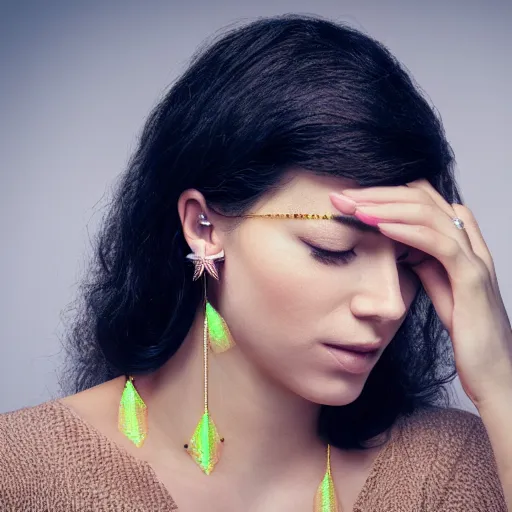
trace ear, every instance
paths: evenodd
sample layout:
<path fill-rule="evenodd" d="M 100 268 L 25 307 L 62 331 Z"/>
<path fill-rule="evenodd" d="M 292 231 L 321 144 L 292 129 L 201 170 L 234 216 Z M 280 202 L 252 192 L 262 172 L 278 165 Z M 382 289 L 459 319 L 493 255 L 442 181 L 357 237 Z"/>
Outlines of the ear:
<path fill-rule="evenodd" d="M 186 189 L 180 196 L 178 200 L 178 211 L 180 218 L 185 239 L 192 251 L 197 254 L 212 255 L 219 253 L 222 249 L 221 238 L 219 235 L 220 229 L 216 227 L 213 218 L 213 213 L 208 208 L 204 197 L 197 189 Z M 206 218 L 212 225 L 210 226 L 204 226 L 199 223 L 199 218 L 200 214 L 204 214 Z"/>

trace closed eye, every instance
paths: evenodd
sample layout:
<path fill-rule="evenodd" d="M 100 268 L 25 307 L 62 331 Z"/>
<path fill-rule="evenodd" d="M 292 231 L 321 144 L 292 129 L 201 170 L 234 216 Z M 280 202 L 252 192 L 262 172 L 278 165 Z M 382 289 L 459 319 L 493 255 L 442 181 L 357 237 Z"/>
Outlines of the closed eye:
<path fill-rule="evenodd" d="M 334 251 L 321 248 L 304 241 L 311 250 L 311 254 L 316 260 L 326 264 L 346 264 L 353 260 L 357 255 L 355 252 L 355 247 L 349 250 L 343 251 Z M 398 259 L 398 262 L 402 264 L 407 265 L 404 261 L 410 253 L 407 249 Z"/>
<path fill-rule="evenodd" d="M 326 264 L 345 264 L 352 260 L 356 255 L 353 248 L 349 250 L 343 251 L 333 251 L 321 248 L 305 242 L 311 250 L 311 254 L 316 260 Z"/>

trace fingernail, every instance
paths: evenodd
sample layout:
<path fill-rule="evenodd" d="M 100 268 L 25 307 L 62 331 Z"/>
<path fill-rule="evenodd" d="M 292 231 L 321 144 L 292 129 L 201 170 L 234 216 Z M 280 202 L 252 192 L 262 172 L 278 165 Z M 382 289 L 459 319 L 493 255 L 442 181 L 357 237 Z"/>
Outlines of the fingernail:
<path fill-rule="evenodd" d="M 339 193 L 331 193 L 330 196 L 332 198 L 342 204 L 341 205 L 341 206 L 354 208 L 358 204 L 353 200 Z"/>
<path fill-rule="evenodd" d="M 355 216 L 365 223 L 373 226 L 377 226 L 379 223 L 384 222 L 383 219 L 381 219 L 377 217 L 365 214 L 359 211 L 355 211 Z"/>

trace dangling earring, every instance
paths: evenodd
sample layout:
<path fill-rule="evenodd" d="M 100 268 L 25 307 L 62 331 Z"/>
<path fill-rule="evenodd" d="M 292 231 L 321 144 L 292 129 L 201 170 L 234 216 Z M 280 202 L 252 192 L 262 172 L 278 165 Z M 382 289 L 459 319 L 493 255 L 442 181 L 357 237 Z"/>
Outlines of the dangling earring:
<path fill-rule="evenodd" d="M 233 339 L 223 318 L 208 301 L 206 290 L 206 278 L 205 269 L 215 280 L 219 279 L 215 261 L 224 259 L 224 252 L 222 251 L 215 255 L 205 256 L 204 246 L 202 246 L 199 254 L 193 253 L 186 256 L 194 262 L 195 269 L 193 279 L 195 281 L 204 274 L 204 302 L 205 308 L 203 328 L 203 359 L 204 381 L 204 412 L 188 444 L 183 446 L 207 476 L 212 472 L 220 457 L 220 450 L 225 438 L 221 438 L 209 412 L 208 403 L 208 341 L 214 352 L 223 352 L 233 346 Z M 211 225 L 202 213 L 199 218 L 199 223 L 206 226 Z"/>
<path fill-rule="evenodd" d="M 205 276 L 205 291 L 204 295 L 205 309 L 203 341 L 204 349 L 205 389 L 205 412 L 199 423 L 189 444 L 184 446 L 204 471 L 209 474 L 218 460 L 219 451 L 217 443 L 225 441 L 218 436 L 215 425 L 209 416 L 208 405 L 208 349 L 208 340 L 213 352 L 219 353 L 223 352 L 235 345 L 233 339 L 223 318 L 208 301 L 206 297 L 206 274 Z M 147 416 L 147 407 L 134 386 L 134 380 L 132 376 L 127 376 L 126 383 L 120 400 L 118 416 L 118 429 L 138 447 L 142 446 L 147 436 L 148 431 Z M 205 269 L 216 279 L 220 279 L 214 261 L 223 259 L 224 255 L 223 251 L 213 256 L 204 256 L 204 246 L 201 254 L 189 254 L 187 258 L 193 260 L 195 267 L 193 280 L 197 280 L 203 274 Z M 198 221 L 199 225 L 212 226 L 204 214 L 200 214 Z"/>
<path fill-rule="evenodd" d="M 208 341 L 214 352 L 222 352 L 233 346 L 233 339 L 223 318 L 207 300 L 205 270 L 218 281 L 219 277 L 214 261 L 224 259 L 224 251 L 212 256 L 204 256 L 204 246 L 201 254 L 190 254 L 186 257 L 193 261 L 195 268 L 193 280 L 197 280 L 204 273 L 204 296 L 205 312 L 203 328 L 204 393 L 204 412 L 189 443 L 184 445 L 187 451 L 206 474 L 210 474 L 220 457 L 220 448 L 225 439 L 220 436 L 208 410 Z M 147 407 L 134 386 L 132 376 L 128 376 L 119 407 L 119 430 L 138 447 L 142 446 L 147 434 Z M 330 451 L 330 443 L 327 447 L 327 470 L 317 489 L 314 500 L 314 512 L 339 512 L 334 483 L 331 472 Z M 198 221 L 200 225 L 211 226 L 204 214 L 200 214 Z M 328 216 L 303 215 L 294 218 L 318 218 L 327 219 Z M 287 213 L 285 218 L 291 218 Z"/>
<path fill-rule="evenodd" d="M 224 319 L 206 299 L 205 302 L 205 316 L 207 320 L 207 337 L 211 348 L 214 353 L 221 353 L 233 347 L 235 343 L 227 325 Z"/>
<path fill-rule="evenodd" d="M 330 455 L 330 444 L 327 445 L 327 469 L 323 479 L 317 489 L 314 501 L 314 512 L 338 512 L 339 510 L 333 481 L 331 472 Z"/>
<path fill-rule="evenodd" d="M 132 376 L 128 376 L 126 382 L 120 401 L 118 417 L 118 429 L 138 447 L 141 447 L 147 435 L 147 407 L 134 386 Z"/>
<path fill-rule="evenodd" d="M 204 297 L 205 311 L 205 316 L 207 320 L 207 337 L 211 348 L 214 353 L 219 353 L 224 352 L 235 345 L 233 338 L 225 321 L 222 317 L 207 299 L 206 288 L 206 274 L 205 277 Z M 203 274 L 205 269 L 214 279 L 219 280 L 219 277 L 215 262 L 224 260 L 224 250 L 214 255 L 205 256 L 205 250 L 204 245 L 199 249 L 199 253 L 189 253 L 186 258 L 192 260 L 194 264 L 194 270 L 193 281 L 199 279 Z M 203 213 L 199 215 L 198 224 L 205 226 L 211 226 L 210 220 L 209 222 Z"/>

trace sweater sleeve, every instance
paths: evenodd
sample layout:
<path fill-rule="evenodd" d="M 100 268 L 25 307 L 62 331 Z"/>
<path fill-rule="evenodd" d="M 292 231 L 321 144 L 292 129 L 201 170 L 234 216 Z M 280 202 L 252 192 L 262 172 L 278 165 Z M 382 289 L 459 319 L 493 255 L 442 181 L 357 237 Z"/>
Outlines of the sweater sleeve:
<path fill-rule="evenodd" d="M 501 483 L 499 479 L 493 451 L 486 429 L 481 419 L 475 415 L 475 420 L 459 453 L 452 468 L 451 474 L 446 486 L 441 493 L 441 498 L 435 512 L 508 512 Z"/>

